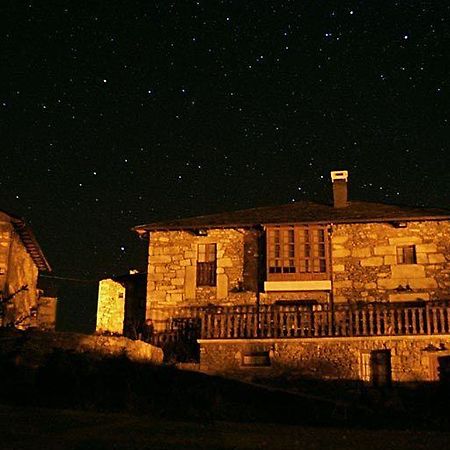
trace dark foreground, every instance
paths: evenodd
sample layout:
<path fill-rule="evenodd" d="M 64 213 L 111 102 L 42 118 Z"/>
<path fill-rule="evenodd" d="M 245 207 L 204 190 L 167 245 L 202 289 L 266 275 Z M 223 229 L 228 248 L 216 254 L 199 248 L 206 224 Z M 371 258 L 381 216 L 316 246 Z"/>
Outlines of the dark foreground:
<path fill-rule="evenodd" d="M 281 425 L 268 423 L 234 423 L 221 421 L 207 424 L 198 422 L 182 422 L 116 413 L 106 413 L 9 406 L 0 406 L 0 448 L 21 450 L 34 449 L 82 450 L 119 449 L 123 450 L 170 449 L 384 449 L 448 449 L 450 441 L 450 432 L 402 430 L 375 430 Z"/>
<path fill-rule="evenodd" d="M 172 367 L 132 362 L 126 356 L 108 357 L 90 353 L 77 353 L 56 348 L 41 352 L 31 333 L 11 338 L 7 335 L 0 346 L 0 449 L 140 449 L 284 449 L 433 449 L 450 448 L 450 385 L 393 386 L 372 388 L 358 382 L 348 383 L 332 381 L 297 379 L 266 379 L 254 376 L 249 383 L 180 370 Z"/>

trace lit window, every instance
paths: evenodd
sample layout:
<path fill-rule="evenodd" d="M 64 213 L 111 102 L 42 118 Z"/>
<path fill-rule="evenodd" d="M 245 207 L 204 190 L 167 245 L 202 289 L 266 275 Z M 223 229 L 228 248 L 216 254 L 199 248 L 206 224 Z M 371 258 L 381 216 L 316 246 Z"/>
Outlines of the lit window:
<path fill-rule="evenodd" d="M 276 227 L 268 227 L 267 232 L 267 243 L 268 279 L 324 279 L 328 271 L 328 263 L 327 232 L 325 227 L 301 226 L 278 226 Z"/>
<path fill-rule="evenodd" d="M 197 286 L 216 286 L 216 244 L 198 244 L 197 267 Z"/>
<path fill-rule="evenodd" d="M 417 263 L 416 256 L 416 250 L 415 245 L 412 245 L 408 246 L 403 246 L 397 247 L 397 263 L 400 264 L 415 264 Z"/>

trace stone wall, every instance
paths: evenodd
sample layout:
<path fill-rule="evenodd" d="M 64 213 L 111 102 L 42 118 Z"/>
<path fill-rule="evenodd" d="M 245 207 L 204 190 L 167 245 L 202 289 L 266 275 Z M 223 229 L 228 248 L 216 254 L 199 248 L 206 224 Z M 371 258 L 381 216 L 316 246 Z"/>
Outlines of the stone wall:
<path fill-rule="evenodd" d="M 38 301 L 37 318 L 37 328 L 44 330 L 54 331 L 56 326 L 57 304 L 57 298 L 45 296 L 41 296 Z"/>
<path fill-rule="evenodd" d="M 408 222 L 406 228 L 397 228 L 390 224 L 342 224 L 333 226 L 332 241 L 333 285 L 335 302 L 354 301 L 404 301 L 420 299 L 450 299 L 450 223 L 446 221 L 428 221 L 426 222 Z M 415 245 L 416 250 L 417 264 L 397 264 L 397 246 Z"/>
<path fill-rule="evenodd" d="M 450 221 L 426 221 L 422 222 L 405 222 L 404 227 L 397 227 L 389 223 L 341 224 L 333 225 L 331 239 L 332 291 L 317 288 L 301 291 L 283 291 L 261 292 L 260 303 L 271 303 L 278 300 L 316 300 L 320 302 L 329 302 L 332 295 L 335 302 L 441 300 L 450 298 Z M 263 241 L 256 230 L 236 229 L 209 229 L 204 237 L 185 231 L 152 232 L 150 237 L 147 291 L 147 309 L 169 307 L 219 305 L 254 304 L 261 276 L 265 274 Z M 199 244 L 215 243 L 217 247 L 217 285 L 213 287 L 196 287 L 197 248 Z M 417 264 L 397 264 L 397 246 L 415 245 Z"/>
<path fill-rule="evenodd" d="M 362 356 L 375 350 L 391 350 L 392 380 L 398 382 L 434 381 L 438 379 L 437 358 L 441 356 L 450 356 L 450 336 L 410 336 L 405 337 L 326 338 L 291 339 L 227 340 L 200 340 L 201 350 L 200 370 L 204 372 L 236 377 L 243 379 L 250 379 L 255 376 L 274 377 L 286 376 L 290 378 L 301 377 L 323 379 L 362 380 Z M 267 352 L 270 358 L 270 367 L 250 367 L 243 364 L 243 358 L 246 354 Z"/>
<path fill-rule="evenodd" d="M 99 282 L 99 287 L 97 311 L 96 330 L 98 332 L 109 332 L 122 334 L 124 329 L 125 299 L 125 288 L 122 284 L 110 279 L 104 279 Z"/>
<path fill-rule="evenodd" d="M 283 291 L 265 292 L 261 293 L 261 304 L 271 304 L 278 301 L 296 301 L 301 300 L 307 302 L 312 301 L 322 303 L 329 303 L 331 295 L 329 291 L 317 290 L 310 290 L 306 291 Z"/>
<path fill-rule="evenodd" d="M 224 305 L 254 303 L 256 299 L 257 273 L 258 267 L 258 232 L 242 229 L 210 229 L 206 236 L 198 236 L 187 231 L 152 232 L 150 237 L 147 291 L 147 308 L 182 306 L 204 306 L 212 303 Z M 217 281 L 216 286 L 196 287 L 196 273 L 198 244 L 216 243 L 217 247 Z"/>
<path fill-rule="evenodd" d="M 37 308 L 38 293 L 37 286 L 38 270 L 31 257 L 24 246 L 19 236 L 15 233 L 11 231 L 11 236 L 6 280 L 4 290 L 7 295 L 17 291 L 23 286 L 27 285 L 27 290 L 22 291 L 15 295 L 13 300 L 7 311 L 6 318 L 7 321 L 21 321 L 20 326 L 25 327 L 35 325 L 32 310 Z"/>
<path fill-rule="evenodd" d="M 45 360 L 48 355 L 55 349 L 60 349 L 72 351 L 79 353 L 92 352 L 102 356 L 120 356 L 125 355 L 132 361 L 150 362 L 161 364 L 163 360 L 163 353 L 161 349 L 141 341 L 135 341 L 122 337 L 87 335 L 65 332 L 47 332 L 31 331 L 22 332 L 5 330 L 0 333 L 0 355 L 6 355 L 12 352 L 18 352 L 27 360 L 29 360 L 38 365 Z"/>
<path fill-rule="evenodd" d="M 5 294 L 5 288 L 6 282 L 8 261 L 9 255 L 10 243 L 12 231 L 12 227 L 10 223 L 7 219 L 5 215 L 0 212 L 0 291 L 3 291 Z"/>

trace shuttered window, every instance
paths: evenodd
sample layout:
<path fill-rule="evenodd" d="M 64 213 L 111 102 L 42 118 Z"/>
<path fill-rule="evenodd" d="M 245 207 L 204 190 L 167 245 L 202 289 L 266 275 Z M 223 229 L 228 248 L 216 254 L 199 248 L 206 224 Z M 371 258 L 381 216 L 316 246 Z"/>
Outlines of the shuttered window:
<path fill-rule="evenodd" d="M 403 246 L 397 247 L 397 263 L 400 264 L 416 264 L 417 260 L 416 259 L 416 252 L 415 245 L 412 245 L 408 246 Z"/>
<path fill-rule="evenodd" d="M 198 244 L 197 265 L 197 286 L 216 286 L 216 244 Z"/>

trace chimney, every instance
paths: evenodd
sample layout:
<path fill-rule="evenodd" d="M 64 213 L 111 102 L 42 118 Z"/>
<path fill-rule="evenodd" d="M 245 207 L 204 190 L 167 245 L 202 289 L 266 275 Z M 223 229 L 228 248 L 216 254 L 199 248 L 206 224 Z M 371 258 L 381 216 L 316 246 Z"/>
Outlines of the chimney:
<path fill-rule="evenodd" d="M 333 185 L 333 190 L 334 208 L 344 208 L 348 206 L 348 194 L 347 189 L 348 171 L 331 171 L 331 177 Z"/>

